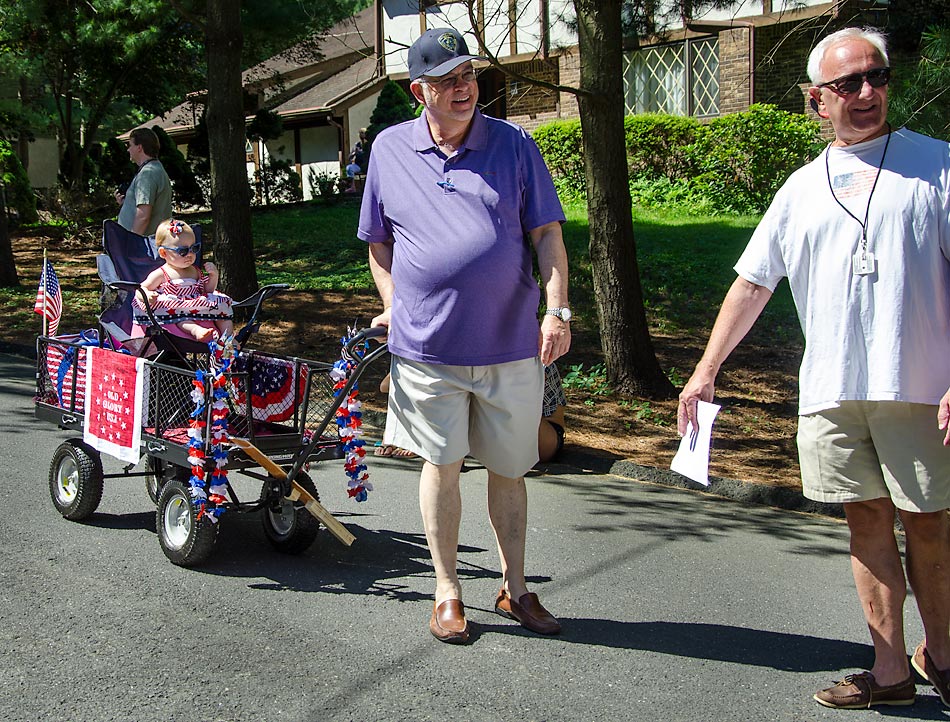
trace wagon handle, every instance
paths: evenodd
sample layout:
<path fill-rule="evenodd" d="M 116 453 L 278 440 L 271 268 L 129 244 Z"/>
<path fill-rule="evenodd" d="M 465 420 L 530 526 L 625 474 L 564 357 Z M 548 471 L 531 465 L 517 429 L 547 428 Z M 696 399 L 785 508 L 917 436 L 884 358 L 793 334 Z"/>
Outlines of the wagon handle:
<path fill-rule="evenodd" d="M 388 333 L 388 326 L 375 326 L 368 328 L 362 329 L 356 332 L 347 342 L 345 348 L 348 355 L 352 356 L 353 348 L 369 339 L 385 337 Z"/>
<path fill-rule="evenodd" d="M 366 368 L 381 355 L 388 353 L 388 347 L 383 340 L 378 347 L 368 352 L 361 358 L 351 355 L 352 348 L 357 344 L 371 338 L 383 338 L 389 330 L 386 326 L 378 326 L 357 331 L 346 344 L 345 351 L 354 362 L 349 374 L 342 388 L 335 390 L 334 395 L 338 397 L 337 403 L 325 413 L 318 425 L 313 430 L 313 435 L 310 441 L 298 452 L 287 476 L 292 479 L 300 472 L 309 457 L 311 452 L 321 440 L 321 435 L 336 415 L 339 404 L 348 397 L 352 389 Z"/>
<path fill-rule="evenodd" d="M 290 285 L 285 283 L 280 284 L 270 284 L 260 288 L 255 294 L 243 300 L 232 304 L 234 308 L 254 307 L 249 319 L 242 329 L 236 334 L 235 339 L 239 347 L 244 345 L 250 336 L 258 331 L 260 324 L 258 317 L 265 299 L 290 289 Z"/>

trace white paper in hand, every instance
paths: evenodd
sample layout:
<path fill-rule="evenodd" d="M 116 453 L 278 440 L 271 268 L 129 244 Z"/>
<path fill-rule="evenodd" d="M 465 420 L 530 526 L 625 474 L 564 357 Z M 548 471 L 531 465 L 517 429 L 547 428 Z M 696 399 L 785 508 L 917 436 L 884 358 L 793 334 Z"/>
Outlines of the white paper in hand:
<path fill-rule="evenodd" d="M 684 436 L 681 440 L 679 448 L 671 464 L 671 470 L 681 474 L 705 486 L 709 486 L 708 469 L 712 426 L 721 406 L 698 400 L 697 407 L 697 419 L 699 430 L 695 429 L 690 421 Z"/>

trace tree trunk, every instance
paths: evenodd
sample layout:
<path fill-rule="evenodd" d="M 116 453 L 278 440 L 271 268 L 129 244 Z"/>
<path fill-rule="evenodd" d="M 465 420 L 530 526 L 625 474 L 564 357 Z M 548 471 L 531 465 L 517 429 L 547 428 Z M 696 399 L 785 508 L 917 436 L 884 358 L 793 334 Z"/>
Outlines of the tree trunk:
<path fill-rule="evenodd" d="M 671 397 L 673 388 L 657 361 L 645 315 L 633 230 L 623 118 L 621 0 L 575 0 L 581 66 L 579 104 L 584 150 L 590 236 L 590 253 L 603 352 L 609 385 L 623 393 L 661 397 Z"/>
<path fill-rule="evenodd" d="M 14 258 L 8 224 L 5 191 L 4 187 L 0 183 L 0 286 L 5 288 L 18 286 L 19 282 L 15 266 Z"/>
<path fill-rule="evenodd" d="M 245 160 L 246 131 L 241 78 L 241 55 L 243 40 L 239 2 L 232 0 L 207 0 L 206 44 L 208 68 L 208 95 L 206 120 L 208 129 L 211 184 L 211 200 L 214 229 L 214 258 L 220 272 L 220 288 L 236 299 L 242 299 L 254 293 L 258 288 L 254 258 L 248 181 Z"/>

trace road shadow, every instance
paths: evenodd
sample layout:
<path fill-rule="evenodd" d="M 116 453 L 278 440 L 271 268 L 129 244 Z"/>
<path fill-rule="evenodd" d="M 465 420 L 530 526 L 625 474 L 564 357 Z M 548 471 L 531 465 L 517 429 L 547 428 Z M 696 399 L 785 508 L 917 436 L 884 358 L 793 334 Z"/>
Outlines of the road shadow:
<path fill-rule="evenodd" d="M 630 494 L 630 480 L 608 475 L 579 475 L 575 472 L 562 474 L 550 474 L 533 478 L 536 483 L 570 489 L 589 508 L 574 527 L 577 531 L 610 535 L 620 532 L 637 532 L 645 538 L 668 541 L 685 540 L 701 543 L 711 543 L 720 541 L 740 532 L 752 533 L 783 541 L 792 553 L 822 557 L 848 554 L 848 534 L 846 525 L 803 516 L 777 515 L 772 509 L 706 494 L 690 492 L 660 484 L 638 484 L 636 494 Z"/>
<path fill-rule="evenodd" d="M 868 669 L 873 663 L 873 647 L 867 644 L 789 633 L 716 624 L 660 621 L 627 622 L 602 619 L 562 618 L 563 631 L 556 639 L 563 642 L 658 653 L 670 656 L 772 669 L 783 672 L 802 673 L 829 672 L 829 683 L 843 670 Z M 880 714 L 917 719 L 947 720 L 950 716 L 950 710 L 945 709 L 935 695 L 926 695 L 930 685 L 918 679 L 920 697 L 913 708 L 875 708 Z M 513 623 L 486 624 L 473 622 L 472 640 L 495 633 L 539 637 Z"/>
<path fill-rule="evenodd" d="M 79 522 L 87 526 L 113 530 L 145 530 L 156 534 L 156 515 L 154 510 L 149 512 L 140 512 L 128 514 L 117 514 L 97 512 L 83 521 Z"/>
<path fill-rule="evenodd" d="M 564 628 L 559 638 L 572 643 L 660 653 L 672 656 L 740 664 L 791 672 L 835 671 L 873 664 L 873 648 L 867 644 L 788 633 L 718 624 L 662 621 L 618 621 L 607 619 L 574 618 L 561 620 Z M 510 625 L 503 625 L 498 630 L 512 631 Z"/>
<path fill-rule="evenodd" d="M 274 550 L 264 536 L 258 514 L 223 519 L 212 557 L 204 564 L 194 568 L 198 573 L 253 579 L 248 588 L 262 590 L 375 596 L 402 602 L 431 601 L 434 573 L 424 534 L 399 532 L 387 529 L 372 530 L 350 523 L 343 524 L 357 539 L 351 547 L 344 547 L 323 528 L 312 548 L 299 555 L 284 555 Z M 500 579 L 495 550 L 460 544 L 458 569 L 460 581 L 479 579 Z M 549 576 L 531 576 L 528 583 L 537 584 L 552 581 Z M 485 555 L 486 566 L 472 561 L 471 557 Z M 347 520 L 347 515 L 337 514 L 341 521 Z M 413 583 L 414 578 L 423 578 L 425 582 Z"/>

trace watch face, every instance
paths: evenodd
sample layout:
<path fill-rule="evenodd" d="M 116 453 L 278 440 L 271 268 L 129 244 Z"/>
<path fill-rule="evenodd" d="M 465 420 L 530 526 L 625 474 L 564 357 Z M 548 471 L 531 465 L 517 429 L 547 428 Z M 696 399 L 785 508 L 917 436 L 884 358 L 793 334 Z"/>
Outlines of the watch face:
<path fill-rule="evenodd" d="M 572 313 L 569 308 L 560 308 L 560 311 L 558 315 L 561 320 L 565 322 L 569 322 L 572 317 Z"/>

